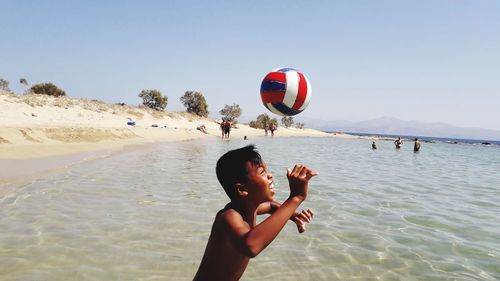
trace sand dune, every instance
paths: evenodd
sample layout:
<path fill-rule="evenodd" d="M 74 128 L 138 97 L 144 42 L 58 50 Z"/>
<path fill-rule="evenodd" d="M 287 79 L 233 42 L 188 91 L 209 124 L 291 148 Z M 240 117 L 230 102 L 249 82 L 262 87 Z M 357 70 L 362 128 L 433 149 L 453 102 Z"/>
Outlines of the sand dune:
<path fill-rule="evenodd" d="M 90 151 L 120 149 L 126 145 L 147 143 L 163 141 L 172 141 L 201 138 L 220 137 L 219 125 L 215 119 L 203 118 L 183 112 L 160 112 L 141 106 L 135 106 L 108 104 L 101 101 L 31 94 L 27 95 L 17 95 L 5 92 L 0 92 L 0 159 L 22 159 L 70 154 Z M 327 137 L 332 135 L 317 130 L 280 127 L 275 136 L 304 136 Z M 231 133 L 231 138 L 239 138 L 264 135 L 263 130 L 255 129 L 239 123 Z M 203 125 L 207 130 L 207 134 L 196 129 Z M 130 121 L 134 121 L 136 125 L 132 127 L 126 124 Z"/>

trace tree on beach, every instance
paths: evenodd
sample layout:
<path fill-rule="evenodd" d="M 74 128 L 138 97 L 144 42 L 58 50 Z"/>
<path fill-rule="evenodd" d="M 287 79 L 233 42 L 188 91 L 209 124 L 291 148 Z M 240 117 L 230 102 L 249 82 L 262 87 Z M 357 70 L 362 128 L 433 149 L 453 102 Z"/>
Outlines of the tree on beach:
<path fill-rule="evenodd" d="M 278 122 L 276 118 L 273 118 L 271 119 L 268 114 L 264 113 L 259 115 L 258 115 L 256 120 L 251 121 L 249 124 L 249 126 L 253 128 L 264 129 L 265 126 L 268 125 L 273 124 L 277 127 L 278 126 Z"/>
<path fill-rule="evenodd" d="M 295 123 L 295 127 L 299 129 L 303 129 L 304 127 L 304 123 Z"/>
<path fill-rule="evenodd" d="M 237 124 L 237 118 L 242 115 L 242 111 L 239 105 L 238 104 L 228 105 L 226 104 L 224 108 L 219 111 L 220 115 L 224 116 L 224 119 L 229 120 L 231 123 L 236 124 Z"/>
<path fill-rule="evenodd" d="M 9 87 L 9 82 L 6 80 L 2 78 L 0 78 L 0 90 L 6 91 L 9 92 L 11 91 Z"/>
<path fill-rule="evenodd" d="M 40 94 L 58 97 L 60 96 L 64 96 L 66 95 L 65 91 L 62 90 L 52 83 L 38 83 L 40 84 L 36 84 L 31 87 L 29 92 L 35 93 L 36 94 Z"/>
<path fill-rule="evenodd" d="M 278 125 L 278 120 L 276 118 L 272 118 L 270 121 L 270 124 L 273 124 L 277 129 Z"/>
<path fill-rule="evenodd" d="M 293 117 L 291 116 L 285 116 L 281 119 L 281 123 L 287 128 L 291 127 L 294 123 Z"/>
<path fill-rule="evenodd" d="M 258 115 L 256 120 L 251 121 L 249 124 L 250 127 L 255 128 L 263 129 L 266 124 L 269 124 L 271 119 L 268 114 L 264 113 L 259 115 Z"/>
<path fill-rule="evenodd" d="M 190 113 L 193 113 L 199 116 L 206 117 L 207 117 L 209 113 L 208 110 L 208 105 L 206 101 L 204 96 L 200 93 L 195 91 L 186 91 L 184 95 L 180 99 L 180 100 L 187 109 L 186 111 Z"/>
<path fill-rule="evenodd" d="M 158 111 L 164 111 L 166 107 L 168 102 L 168 98 L 167 96 L 163 96 L 161 92 L 158 90 L 142 90 L 140 94 L 139 93 L 139 97 L 143 99 L 143 105 Z"/>

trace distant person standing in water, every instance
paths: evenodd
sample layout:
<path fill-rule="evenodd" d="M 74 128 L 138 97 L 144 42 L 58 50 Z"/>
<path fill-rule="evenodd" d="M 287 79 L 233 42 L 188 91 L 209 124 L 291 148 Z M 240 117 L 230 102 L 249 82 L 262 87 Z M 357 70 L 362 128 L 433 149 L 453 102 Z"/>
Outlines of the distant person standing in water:
<path fill-rule="evenodd" d="M 417 137 L 416 139 L 415 137 L 414 150 L 415 153 L 419 151 L 421 145 Z"/>
<path fill-rule="evenodd" d="M 377 149 L 377 147 L 375 141 L 373 141 L 372 144 L 372 149 L 375 149 L 373 150 Z"/>
<path fill-rule="evenodd" d="M 403 142 L 402 141 L 400 137 L 398 137 L 398 139 L 394 141 L 394 142 L 396 149 L 400 149 Z"/>

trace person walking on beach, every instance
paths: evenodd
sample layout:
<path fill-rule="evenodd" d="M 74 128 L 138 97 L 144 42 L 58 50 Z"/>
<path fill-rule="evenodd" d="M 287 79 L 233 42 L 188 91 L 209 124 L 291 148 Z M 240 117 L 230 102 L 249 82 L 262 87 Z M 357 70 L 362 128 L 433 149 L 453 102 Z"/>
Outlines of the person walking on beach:
<path fill-rule="evenodd" d="M 265 136 L 268 136 L 268 133 L 269 127 L 265 122 L 263 125 L 265 133 Z"/>
<path fill-rule="evenodd" d="M 221 134 L 222 134 L 221 136 L 223 140 L 225 136 L 225 121 L 223 118 L 220 124 Z"/>
<path fill-rule="evenodd" d="M 394 141 L 394 142 L 396 149 L 400 149 L 403 142 L 399 136 L 398 139 Z"/>
<path fill-rule="evenodd" d="M 277 129 L 275 124 L 273 123 L 271 123 L 269 127 L 269 129 L 271 132 L 271 136 L 274 136 L 274 131 Z"/>
<path fill-rule="evenodd" d="M 419 138 L 415 138 L 414 142 L 415 140 L 414 147 L 414 151 L 415 153 L 419 151 L 421 145 L 418 139 Z"/>
<path fill-rule="evenodd" d="M 225 138 L 229 139 L 228 138 L 230 137 L 231 123 L 229 120 L 226 120 L 224 123 L 224 132 Z"/>
<path fill-rule="evenodd" d="M 372 144 L 372 149 L 374 150 L 378 149 L 377 148 L 375 141 L 373 141 Z"/>
<path fill-rule="evenodd" d="M 203 257 L 193 281 L 215 280 L 220 281 L 239 280 L 243 274 L 251 258 L 255 257 L 269 245 L 278 235 L 289 219 L 297 225 L 299 233 L 305 232 L 305 224 L 310 222 L 314 215 L 311 209 L 299 212 L 295 211 L 307 197 L 309 180 L 318 174 L 304 165 L 295 165 L 292 170 L 287 169 L 287 177 L 289 182 L 290 194 L 287 200 L 280 204 L 273 199 L 274 191 L 273 176 L 268 170 L 266 165 L 252 144 L 226 153 L 217 161 L 216 170 L 217 178 L 231 201 L 216 214 L 211 231 Z M 256 225 L 256 216 L 262 214 L 272 214 L 260 223 Z"/>

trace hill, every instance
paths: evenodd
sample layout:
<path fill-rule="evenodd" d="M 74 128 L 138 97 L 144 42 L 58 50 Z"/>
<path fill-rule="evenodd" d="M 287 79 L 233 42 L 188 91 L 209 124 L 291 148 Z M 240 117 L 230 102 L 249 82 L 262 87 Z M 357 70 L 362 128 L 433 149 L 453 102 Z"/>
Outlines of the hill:
<path fill-rule="evenodd" d="M 339 120 L 335 121 L 329 121 L 317 119 L 303 118 L 296 118 L 297 121 L 305 123 L 307 127 L 325 131 L 347 132 L 356 133 L 384 134 L 391 135 L 406 135 L 466 139 L 495 140 L 500 140 L 500 131 L 478 128 L 472 128 L 460 127 L 442 123 L 435 123 L 416 121 L 406 121 L 391 117 L 382 117 L 380 118 L 357 122 Z"/>

